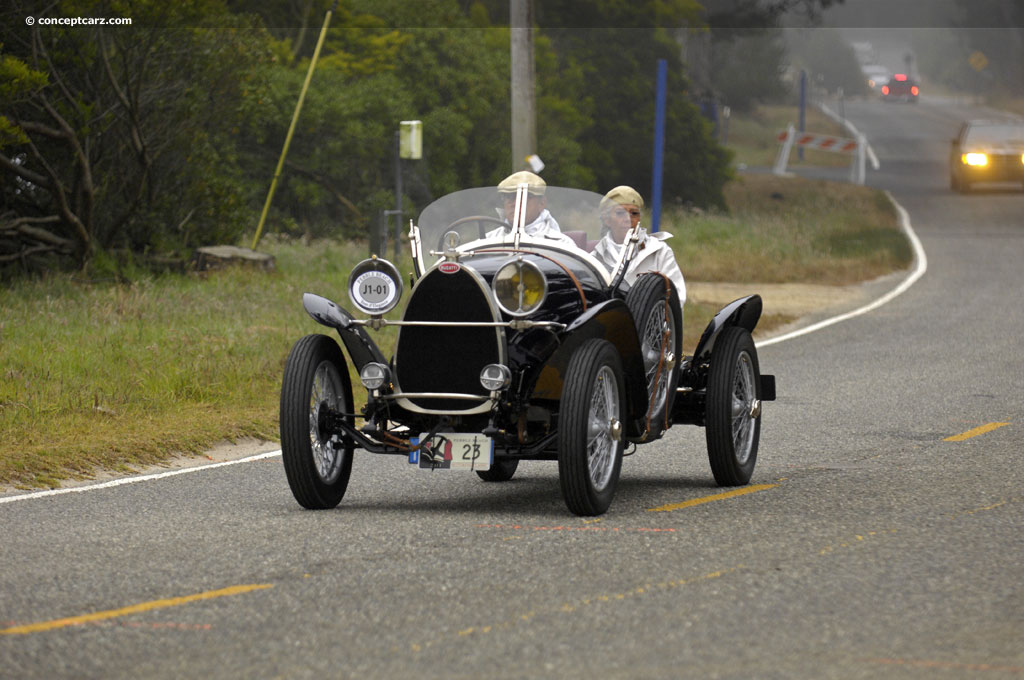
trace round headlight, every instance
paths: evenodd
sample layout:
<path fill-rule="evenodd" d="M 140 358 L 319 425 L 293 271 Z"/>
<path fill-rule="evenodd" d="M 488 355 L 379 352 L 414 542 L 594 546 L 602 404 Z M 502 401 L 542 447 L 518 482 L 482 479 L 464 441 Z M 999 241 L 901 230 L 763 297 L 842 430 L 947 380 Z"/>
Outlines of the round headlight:
<path fill-rule="evenodd" d="M 369 390 L 375 390 L 380 388 L 390 380 L 390 372 L 388 367 L 382 363 L 371 362 L 364 365 L 360 372 L 360 382 Z"/>
<path fill-rule="evenodd" d="M 350 297 L 357 308 L 370 315 L 382 315 L 394 308 L 401 298 L 402 290 L 401 278 L 396 268 L 388 261 L 374 257 L 357 264 L 350 273 L 348 288 Z"/>
<path fill-rule="evenodd" d="M 536 311 L 544 302 L 547 292 L 547 281 L 543 273 L 537 265 L 518 257 L 503 264 L 494 277 L 492 287 L 498 305 L 504 312 L 513 316 L 524 316 Z"/>

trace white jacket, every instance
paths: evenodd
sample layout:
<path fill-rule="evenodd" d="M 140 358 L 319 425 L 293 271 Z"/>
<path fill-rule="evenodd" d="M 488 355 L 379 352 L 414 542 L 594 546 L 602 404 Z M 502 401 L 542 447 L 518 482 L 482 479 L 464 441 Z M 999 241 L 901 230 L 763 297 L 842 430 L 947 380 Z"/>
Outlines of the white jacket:
<path fill-rule="evenodd" d="M 544 237 L 552 240 L 563 245 L 568 245 L 576 248 L 575 241 L 561 232 L 560 227 L 555 219 L 547 209 L 545 208 L 534 221 L 526 225 L 523 230 L 526 235 L 537 238 Z M 487 237 L 497 237 L 505 233 L 503 227 L 500 227 L 487 233 Z"/>
<path fill-rule="evenodd" d="M 637 253 L 629 264 L 624 280 L 632 286 L 640 274 L 653 271 L 662 272 L 675 284 L 681 307 L 686 300 L 686 290 L 684 278 L 677 264 L 672 249 L 662 241 L 672 237 L 671 232 L 659 231 L 651 234 L 641 231 Z M 610 235 L 605 235 L 591 253 L 607 267 L 612 272 L 620 259 L 623 246 L 613 242 Z"/>

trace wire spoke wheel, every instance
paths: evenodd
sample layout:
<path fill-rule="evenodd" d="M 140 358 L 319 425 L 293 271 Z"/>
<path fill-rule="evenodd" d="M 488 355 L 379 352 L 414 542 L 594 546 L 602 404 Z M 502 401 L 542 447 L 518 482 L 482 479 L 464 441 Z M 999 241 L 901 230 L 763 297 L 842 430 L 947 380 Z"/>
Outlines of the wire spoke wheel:
<path fill-rule="evenodd" d="M 612 429 L 620 411 L 618 387 L 612 370 L 606 365 L 600 368 L 594 384 L 588 417 L 587 442 L 587 453 L 588 469 L 594 489 L 600 492 L 606 488 L 613 473 L 617 443 L 613 438 Z"/>
<path fill-rule="evenodd" d="M 577 515 L 590 516 L 602 514 L 607 510 L 614 495 L 621 467 L 623 448 L 623 409 L 624 382 L 620 357 L 614 346 L 605 340 L 591 339 L 583 343 L 570 360 L 563 385 L 558 434 L 558 453 L 560 486 L 568 508 Z"/>
<path fill-rule="evenodd" d="M 648 439 L 655 439 L 667 428 L 678 378 L 676 364 L 681 352 L 682 330 L 682 314 L 677 293 L 674 286 L 658 273 L 648 273 L 640 276 L 627 294 L 626 302 L 636 326 L 645 376 L 648 397 L 647 412 Z"/>
<path fill-rule="evenodd" d="M 754 369 L 750 355 L 744 350 L 738 357 L 736 362 L 732 396 L 732 428 L 733 444 L 737 463 L 742 466 L 746 463 L 751 454 L 756 421 L 753 413 L 757 402 L 754 384 Z"/>
<path fill-rule="evenodd" d="M 742 485 L 748 483 L 756 463 L 761 420 L 760 375 L 756 351 L 749 331 L 738 327 L 728 327 L 723 330 L 715 342 L 708 378 L 705 419 L 709 461 L 717 484 L 724 486 Z"/>
<path fill-rule="evenodd" d="M 301 506 L 311 509 L 324 509 L 336 507 L 346 492 L 351 470 L 353 448 L 350 440 L 342 438 L 341 433 L 332 430 L 332 422 L 342 414 L 351 413 L 353 400 L 347 365 L 338 344 L 325 335 L 309 335 L 299 340 L 292 349 L 286 362 L 281 392 L 280 425 L 283 461 L 290 489 Z"/>
<path fill-rule="evenodd" d="M 651 396 L 650 412 L 658 413 L 663 409 L 667 397 L 672 376 L 668 359 L 676 344 L 674 315 L 670 306 L 667 310 L 663 304 L 659 310 L 657 304 L 650 309 L 640 340 L 648 391 Z"/>
<path fill-rule="evenodd" d="M 343 456 L 340 445 L 336 446 L 335 439 L 321 427 L 321 418 L 325 416 L 328 410 L 343 411 L 345 407 L 344 398 L 341 393 L 341 379 L 336 366 L 328 361 L 322 361 L 316 368 L 311 386 L 309 404 L 309 433 L 311 450 L 316 470 L 322 482 L 326 484 L 334 483 L 341 471 Z"/>

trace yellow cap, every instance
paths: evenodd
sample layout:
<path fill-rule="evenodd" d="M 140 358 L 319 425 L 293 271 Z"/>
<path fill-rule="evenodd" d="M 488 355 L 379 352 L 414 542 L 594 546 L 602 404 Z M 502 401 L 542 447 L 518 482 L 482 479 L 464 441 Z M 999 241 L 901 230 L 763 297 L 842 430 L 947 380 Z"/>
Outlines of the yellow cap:
<path fill-rule="evenodd" d="M 528 171 L 521 171 L 513 174 L 504 179 L 498 186 L 498 191 L 502 193 L 515 193 L 519 184 L 526 184 L 528 188 L 528 193 L 535 195 L 545 195 L 546 183 L 540 176 Z"/>
<path fill-rule="evenodd" d="M 609 191 L 604 197 L 601 202 L 601 210 L 606 209 L 613 203 L 621 205 L 635 205 L 642 209 L 644 206 L 644 201 L 640 194 L 633 188 L 625 185 L 620 185 Z"/>

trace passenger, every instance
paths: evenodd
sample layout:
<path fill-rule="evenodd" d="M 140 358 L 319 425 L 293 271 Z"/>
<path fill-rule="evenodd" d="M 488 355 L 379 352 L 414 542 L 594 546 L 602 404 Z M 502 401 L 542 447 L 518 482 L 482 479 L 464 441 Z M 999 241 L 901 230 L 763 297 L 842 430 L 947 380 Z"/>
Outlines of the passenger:
<path fill-rule="evenodd" d="M 591 253 L 611 270 L 614 270 L 622 255 L 626 235 L 631 228 L 637 227 L 641 219 L 644 202 L 639 193 L 629 186 L 618 186 L 608 192 L 602 200 L 600 205 L 603 236 Z M 624 280 L 632 285 L 641 273 L 656 271 L 665 274 L 675 285 L 681 306 L 685 302 L 686 294 L 684 278 L 677 264 L 672 249 L 662 241 L 672 237 L 670 233 L 663 231 L 647 234 L 642 227 L 639 231 L 638 249 L 627 269 Z"/>
<path fill-rule="evenodd" d="M 504 217 L 510 224 L 514 223 L 514 217 L 517 187 L 522 184 L 527 184 L 527 200 L 523 232 L 532 237 L 544 237 L 563 245 L 577 246 L 571 238 L 561 233 L 558 223 L 547 209 L 546 196 L 546 182 L 533 172 L 521 171 L 506 177 L 497 187 L 503 202 Z M 501 236 L 504 231 L 503 227 L 487 233 L 488 237 Z"/>

